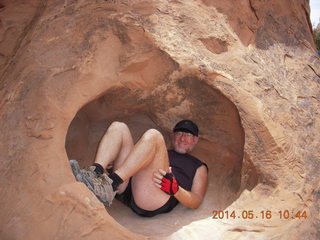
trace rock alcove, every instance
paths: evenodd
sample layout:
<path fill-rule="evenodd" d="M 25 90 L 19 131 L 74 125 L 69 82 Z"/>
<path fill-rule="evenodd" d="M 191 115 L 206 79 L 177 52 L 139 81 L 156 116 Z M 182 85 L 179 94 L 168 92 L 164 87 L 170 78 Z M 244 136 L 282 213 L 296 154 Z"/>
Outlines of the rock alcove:
<path fill-rule="evenodd" d="M 257 175 L 252 166 L 250 170 L 242 168 L 244 138 L 244 134 L 237 109 L 225 96 L 202 80 L 193 76 L 188 76 L 172 81 L 169 86 L 167 81 L 165 86 L 158 86 L 158 90 L 151 91 L 149 95 L 142 95 L 133 89 L 129 89 L 124 87 L 107 90 L 103 95 L 83 106 L 77 113 L 69 127 L 66 139 L 66 149 L 69 159 L 78 159 L 81 166 L 87 166 L 93 162 L 97 147 L 100 140 L 110 123 L 114 121 L 122 121 L 128 125 L 135 141 L 149 128 L 158 129 L 163 135 L 169 149 L 171 141 L 171 130 L 177 120 L 184 119 L 192 119 L 200 125 L 200 142 L 192 153 L 209 165 L 209 181 L 207 194 L 203 204 L 198 210 L 192 210 L 179 206 L 170 213 L 158 216 L 151 219 L 145 219 L 137 216 L 128 208 L 116 200 L 111 207 L 106 209 L 111 216 L 124 226 L 134 232 L 143 234 L 147 236 L 168 236 L 185 225 L 211 216 L 213 209 L 224 209 L 229 205 L 239 196 L 242 172 L 249 172 L 247 186 L 250 190 L 257 182 Z M 162 228 L 157 227 L 164 222 L 167 223 Z M 167 121 L 162 121 L 164 116 Z"/>
<path fill-rule="evenodd" d="M 319 103 L 320 63 L 312 37 L 312 28 L 309 18 L 309 1 L 277 0 L 210 1 L 202 0 L 171 1 L 135 0 L 58 1 L 54 0 L 13 1 L 3 0 L 0 4 L 0 107 L 0 155 L 1 183 L 0 239 L 144 239 L 151 235 L 166 239 L 280 239 L 319 239 L 320 171 L 319 160 L 320 138 Z M 210 182 L 206 199 L 197 214 L 180 206 L 171 213 L 178 218 L 176 222 L 163 215 L 149 221 L 140 219 L 118 204 L 107 210 L 83 184 L 75 181 L 68 163 L 68 158 L 78 158 L 83 166 L 92 163 L 97 144 L 103 132 L 113 120 L 128 122 L 137 139 L 146 128 L 155 127 L 162 131 L 169 145 L 172 126 L 182 118 L 189 118 L 197 122 L 202 132 L 201 142 L 194 151 L 194 155 L 207 162 L 210 168 Z M 217 208 L 236 212 L 239 218 L 211 219 L 211 211 Z M 301 210 L 307 213 L 307 218 L 280 219 L 278 212 L 287 210 L 291 215 Z M 256 218 L 243 219 L 241 213 L 251 210 Z M 267 210 L 273 213 L 271 219 L 263 219 L 259 213 Z M 161 222 L 161 228 L 168 230 L 167 234 L 155 227 L 164 217 L 171 225 Z M 150 231 L 145 227 L 150 223 Z"/>

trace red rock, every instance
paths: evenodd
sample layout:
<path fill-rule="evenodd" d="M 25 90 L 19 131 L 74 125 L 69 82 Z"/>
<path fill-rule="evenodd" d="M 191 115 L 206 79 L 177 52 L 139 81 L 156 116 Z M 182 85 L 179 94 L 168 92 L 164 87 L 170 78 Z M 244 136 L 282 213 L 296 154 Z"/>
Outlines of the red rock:
<path fill-rule="evenodd" d="M 307 1 L 297 3 L 288 0 L 278 1 L 145 1 L 2 1 L 0 7 L 0 20 L 1 110 L 0 115 L 1 137 L 0 152 L 1 186 L 0 239 L 140 239 L 165 236 L 169 239 L 316 239 L 319 223 L 319 140 L 319 61 L 313 41 Z M 140 218 L 115 201 L 112 207 L 107 210 L 84 185 L 75 181 L 68 163 L 68 158 L 77 158 L 83 166 L 92 163 L 98 141 L 109 124 L 114 120 L 127 121 L 136 140 L 145 129 L 156 127 L 163 133 L 169 144 L 172 126 L 182 118 L 189 118 L 197 122 L 200 128 L 201 141 L 193 153 L 209 165 L 209 186 L 205 200 L 198 210 L 189 210 L 179 205 L 173 212 L 150 219 Z M 219 220 L 212 219 L 213 210 L 236 211 L 238 218 L 224 217 Z M 307 218 L 291 219 L 299 211 L 306 211 Z M 279 212 L 290 211 L 290 219 L 281 219 Z M 263 219 L 260 211 L 272 211 L 272 217 Z M 254 219 L 243 219 L 248 210 L 254 213 Z"/>

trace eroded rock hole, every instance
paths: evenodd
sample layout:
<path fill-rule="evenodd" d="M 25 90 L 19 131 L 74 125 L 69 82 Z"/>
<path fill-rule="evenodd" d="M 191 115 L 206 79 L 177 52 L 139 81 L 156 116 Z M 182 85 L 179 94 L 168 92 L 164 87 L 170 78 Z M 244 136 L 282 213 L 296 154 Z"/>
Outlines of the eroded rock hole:
<path fill-rule="evenodd" d="M 183 226 L 195 221 L 210 217 L 214 209 L 224 209 L 237 199 L 242 189 L 247 188 L 251 189 L 256 185 L 257 175 L 253 167 L 247 163 L 243 165 L 244 132 L 240 121 L 238 112 L 234 104 L 218 91 L 196 77 L 185 77 L 154 89 L 142 91 L 138 89 L 134 90 L 124 87 L 112 87 L 104 95 L 89 103 L 80 109 L 70 125 L 66 139 L 66 148 L 69 159 L 77 159 L 82 167 L 93 163 L 99 141 L 110 124 L 114 121 L 124 121 L 129 127 L 136 142 L 148 128 L 156 128 L 164 135 L 168 148 L 170 148 L 171 136 L 171 130 L 176 122 L 182 119 L 191 119 L 199 125 L 200 131 L 200 140 L 192 154 L 208 164 L 209 170 L 209 182 L 206 197 L 199 209 L 191 210 L 179 205 L 171 212 L 151 218 L 143 218 L 136 215 L 126 206 L 115 200 L 110 208 L 107 208 L 108 213 L 115 218 L 118 222 L 132 231 L 150 236 L 167 236 L 179 229 Z M 244 187 L 242 172 L 248 174 Z"/>

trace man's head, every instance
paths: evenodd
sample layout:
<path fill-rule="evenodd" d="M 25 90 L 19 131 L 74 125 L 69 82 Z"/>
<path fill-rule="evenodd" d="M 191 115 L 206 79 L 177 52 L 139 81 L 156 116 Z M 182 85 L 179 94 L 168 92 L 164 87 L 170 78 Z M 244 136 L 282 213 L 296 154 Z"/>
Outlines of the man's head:
<path fill-rule="evenodd" d="M 174 133 L 173 138 L 173 146 L 175 151 L 179 153 L 187 153 L 191 151 L 197 143 L 198 141 L 198 136 L 199 132 L 198 128 L 196 124 L 190 120 L 182 120 L 176 124 L 173 130 Z"/>

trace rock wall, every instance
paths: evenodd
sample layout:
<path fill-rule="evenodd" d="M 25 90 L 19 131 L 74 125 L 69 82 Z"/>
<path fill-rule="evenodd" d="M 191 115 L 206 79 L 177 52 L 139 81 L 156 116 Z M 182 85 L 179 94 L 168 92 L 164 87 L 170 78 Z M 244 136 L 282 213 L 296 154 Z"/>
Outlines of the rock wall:
<path fill-rule="evenodd" d="M 146 1 L 108 0 L 86 1 L 82 0 L 10 1 L 0 1 L 0 83 L 0 114 L 1 142 L 0 146 L 1 188 L 0 237 L 5 239 L 143 239 L 148 237 L 172 239 L 319 239 L 319 103 L 320 63 L 312 38 L 308 1 L 276 0 L 210 1 Z M 196 120 L 201 130 L 201 142 L 193 153 L 210 165 L 208 195 L 199 210 L 189 210 L 180 206 L 169 214 L 146 220 L 135 216 L 117 203 L 110 209 L 106 209 L 84 185 L 75 181 L 68 164 L 68 158 L 75 157 L 84 165 L 92 161 L 99 138 L 110 122 L 116 120 L 128 122 L 136 138 L 148 127 L 160 128 L 169 143 L 170 130 L 176 121 L 186 117 Z M 236 211 L 236 218 L 224 216 L 219 219 L 212 219 L 212 210 Z M 255 215 L 252 219 L 243 219 L 249 210 Z M 294 218 L 299 211 L 307 213 L 303 218 Z M 278 212 L 289 213 L 288 219 Z"/>

